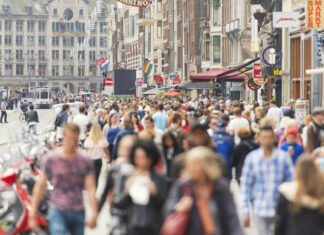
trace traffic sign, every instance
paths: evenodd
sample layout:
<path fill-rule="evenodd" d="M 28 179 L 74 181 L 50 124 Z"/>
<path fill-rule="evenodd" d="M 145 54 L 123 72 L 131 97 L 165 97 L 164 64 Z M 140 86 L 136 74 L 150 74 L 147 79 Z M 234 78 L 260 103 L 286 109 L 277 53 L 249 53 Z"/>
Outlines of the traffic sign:
<path fill-rule="evenodd" d="M 112 86 L 114 82 L 113 79 L 114 78 L 106 78 L 105 81 L 105 85 L 108 86 Z"/>
<path fill-rule="evenodd" d="M 127 69 L 127 63 L 124 61 L 122 61 L 118 63 L 118 66 L 122 69 Z"/>

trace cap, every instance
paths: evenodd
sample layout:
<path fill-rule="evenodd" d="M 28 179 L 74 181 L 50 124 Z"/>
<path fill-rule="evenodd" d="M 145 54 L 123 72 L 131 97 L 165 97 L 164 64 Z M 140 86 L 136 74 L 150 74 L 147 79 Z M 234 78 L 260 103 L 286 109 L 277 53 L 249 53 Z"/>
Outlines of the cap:
<path fill-rule="evenodd" d="M 312 113 L 313 116 L 323 113 L 324 113 L 324 108 L 320 107 L 315 107 Z"/>
<path fill-rule="evenodd" d="M 224 120 L 221 120 L 217 121 L 217 125 L 216 123 L 217 127 L 218 127 L 222 128 L 227 126 L 226 122 Z"/>
<path fill-rule="evenodd" d="M 287 130 L 286 135 L 289 136 L 287 135 L 292 135 L 297 136 L 297 131 L 295 129 L 291 128 Z"/>

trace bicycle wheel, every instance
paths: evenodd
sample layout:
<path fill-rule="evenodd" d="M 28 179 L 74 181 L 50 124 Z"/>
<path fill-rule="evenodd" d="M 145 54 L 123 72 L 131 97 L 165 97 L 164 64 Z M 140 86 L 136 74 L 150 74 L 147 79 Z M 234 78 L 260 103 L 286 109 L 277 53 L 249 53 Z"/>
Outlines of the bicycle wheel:
<path fill-rule="evenodd" d="M 25 123 L 26 119 L 24 114 L 20 114 L 19 116 L 19 120 L 21 123 Z"/>

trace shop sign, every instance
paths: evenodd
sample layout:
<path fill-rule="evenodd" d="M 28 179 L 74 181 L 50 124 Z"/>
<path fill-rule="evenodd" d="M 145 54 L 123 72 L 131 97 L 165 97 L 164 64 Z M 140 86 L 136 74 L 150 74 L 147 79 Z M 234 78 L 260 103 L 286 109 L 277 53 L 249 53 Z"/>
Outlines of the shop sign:
<path fill-rule="evenodd" d="M 159 76 L 154 78 L 156 79 L 155 80 L 156 84 L 161 84 L 159 85 L 163 84 L 163 78 Z"/>
<path fill-rule="evenodd" d="M 145 7 L 145 8 L 149 5 L 151 1 L 149 0 L 116 0 L 119 2 L 130 6 L 137 7 Z"/>
<path fill-rule="evenodd" d="M 266 79 L 264 78 L 262 74 L 261 69 L 260 63 L 255 63 L 253 66 L 253 78 L 256 84 L 261 85 L 265 84 L 266 83 Z"/>
<path fill-rule="evenodd" d="M 259 85 L 256 83 L 255 82 L 253 78 L 251 77 L 248 81 L 248 85 L 249 89 L 254 91 L 260 89 L 261 87 L 261 85 Z"/>
<path fill-rule="evenodd" d="M 273 71 L 273 75 L 276 76 L 281 76 L 281 71 L 278 69 L 274 69 Z"/>
<path fill-rule="evenodd" d="M 137 84 L 143 84 L 144 82 L 144 78 L 137 78 Z"/>
<path fill-rule="evenodd" d="M 309 28 L 318 29 L 323 27 L 323 0 L 307 0 L 307 6 L 306 13 L 307 15 L 306 20 L 307 28 Z"/>
<path fill-rule="evenodd" d="M 299 13 L 297 12 L 273 12 L 273 27 L 276 28 L 295 28 L 300 26 L 299 21 Z"/>

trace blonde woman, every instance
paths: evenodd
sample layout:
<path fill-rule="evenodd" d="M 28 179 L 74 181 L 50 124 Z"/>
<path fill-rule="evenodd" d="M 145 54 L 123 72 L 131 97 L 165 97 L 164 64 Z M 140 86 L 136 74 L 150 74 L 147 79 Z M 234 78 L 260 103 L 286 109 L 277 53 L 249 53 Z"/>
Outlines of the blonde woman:
<path fill-rule="evenodd" d="M 173 186 L 164 207 L 164 217 L 176 211 L 179 212 L 190 212 L 190 220 L 186 235 L 195 235 L 199 234 L 208 235 L 220 234 L 233 235 L 243 235 L 244 233 L 238 218 L 233 198 L 229 188 L 228 183 L 225 179 L 221 177 L 221 171 L 219 166 L 216 161 L 217 156 L 213 151 L 206 147 L 197 147 L 187 153 L 186 161 L 186 165 L 183 178 L 177 181 Z"/>
<path fill-rule="evenodd" d="M 84 144 L 85 150 L 86 150 L 89 157 L 93 160 L 95 168 L 95 175 L 96 183 L 98 186 L 98 181 L 102 165 L 102 159 L 103 159 L 107 160 L 105 162 L 110 160 L 110 157 L 108 149 L 108 145 L 109 145 L 107 141 L 103 136 L 101 130 L 101 126 L 98 124 L 94 124 L 91 128 L 89 135 Z"/>
<path fill-rule="evenodd" d="M 323 235 L 324 229 L 324 183 L 323 174 L 320 169 L 316 165 L 312 157 L 306 155 L 299 158 L 296 169 L 296 181 L 282 184 L 279 188 L 279 193 L 280 193 L 277 206 L 276 215 L 275 235 Z"/>

